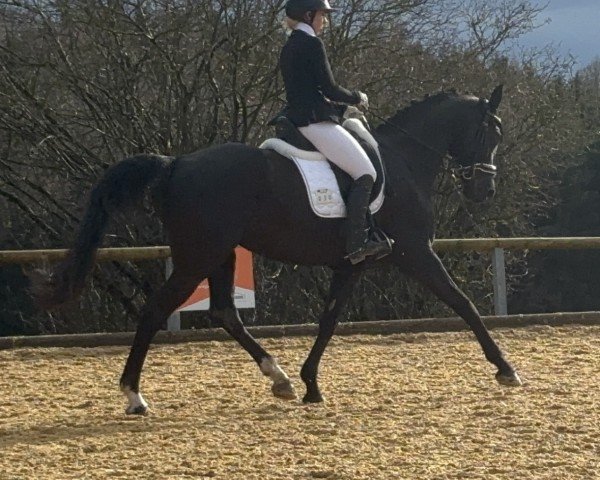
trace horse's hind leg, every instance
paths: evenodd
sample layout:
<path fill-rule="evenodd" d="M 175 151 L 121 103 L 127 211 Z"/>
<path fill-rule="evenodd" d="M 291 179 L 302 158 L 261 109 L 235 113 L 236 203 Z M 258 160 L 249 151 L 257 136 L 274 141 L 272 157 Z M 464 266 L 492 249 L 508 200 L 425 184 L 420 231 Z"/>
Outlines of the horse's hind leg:
<path fill-rule="evenodd" d="M 194 290 L 199 282 L 206 277 L 206 272 L 202 273 L 181 272 L 176 265 L 173 273 L 165 284 L 149 299 L 144 307 L 137 329 L 131 349 L 120 382 L 121 389 L 127 397 L 129 403 L 125 413 L 132 414 L 144 414 L 147 409 L 147 404 L 140 393 L 139 385 L 142 368 L 152 339 L 165 322 L 168 317 L 179 305 L 185 301 Z"/>
<path fill-rule="evenodd" d="M 274 358 L 268 354 L 252 336 L 244 326 L 235 307 L 233 298 L 234 288 L 235 252 L 232 251 L 226 262 L 214 270 L 209 277 L 210 295 L 210 316 L 221 321 L 224 329 L 248 352 L 259 366 L 262 373 L 273 381 L 272 392 L 277 397 L 285 399 L 293 399 L 297 397 L 287 374 L 281 369 Z"/>

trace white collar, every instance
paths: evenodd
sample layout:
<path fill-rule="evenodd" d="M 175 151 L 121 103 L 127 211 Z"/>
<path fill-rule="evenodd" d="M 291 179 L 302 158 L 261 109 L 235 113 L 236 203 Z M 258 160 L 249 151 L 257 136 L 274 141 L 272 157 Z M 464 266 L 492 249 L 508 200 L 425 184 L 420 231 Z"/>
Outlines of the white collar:
<path fill-rule="evenodd" d="M 303 22 L 298 22 L 294 28 L 294 30 L 300 30 L 306 33 L 311 36 L 315 37 L 316 35 L 314 29 L 309 25 Z"/>

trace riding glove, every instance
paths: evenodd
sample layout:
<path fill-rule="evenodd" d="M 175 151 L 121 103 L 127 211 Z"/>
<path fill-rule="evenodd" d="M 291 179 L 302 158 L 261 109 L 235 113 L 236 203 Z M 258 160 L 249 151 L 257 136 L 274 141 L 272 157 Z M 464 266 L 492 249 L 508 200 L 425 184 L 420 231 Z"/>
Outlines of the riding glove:
<path fill-rule="evenodd" d="M 369 108 L 369 101 L 367 96 L 364 92 L 360 92 L 360 90 L 358 93 L 360 97 L 360 103 L 358 104 L 359 106 L 364 108 L 365 110 Z"/>

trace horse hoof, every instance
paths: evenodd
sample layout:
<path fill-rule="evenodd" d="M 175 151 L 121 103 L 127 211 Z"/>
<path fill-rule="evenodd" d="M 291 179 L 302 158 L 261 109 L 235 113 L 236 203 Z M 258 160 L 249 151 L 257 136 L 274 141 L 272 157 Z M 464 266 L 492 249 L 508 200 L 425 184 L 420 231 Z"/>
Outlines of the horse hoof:
<path fill-rule="evenodd" d="M 518 374 L 514 371 L 506 374 L 499 372 L 496 375 L 496 379 L 501 385 L 513 387 L 522 386 L 522 382 Z"/>
<path fill-rule="evenodd" d="M 285 382 L 276 383 L 272 385 L 271 389 L 274 396 L 281 399 L 288 400 L 294 400 L 298 397 L 293 386 L 290 381 L 283 381 Z"/>
<path fill-rule="evenodd" d="M 146 415 L 148 411 L 148 407 L 143 405 L 137 405 L 139 406 L 131 407 L 131 406 L 126 409 L 126 414 L 129 415 Z"/>
<path fill-rule="evenodd" d="M 304 397 L 302 402 L 306 404 L 311 403 L 320 403 L 324 402 L 324 397 L 319 393 L 307 393 Z"/>

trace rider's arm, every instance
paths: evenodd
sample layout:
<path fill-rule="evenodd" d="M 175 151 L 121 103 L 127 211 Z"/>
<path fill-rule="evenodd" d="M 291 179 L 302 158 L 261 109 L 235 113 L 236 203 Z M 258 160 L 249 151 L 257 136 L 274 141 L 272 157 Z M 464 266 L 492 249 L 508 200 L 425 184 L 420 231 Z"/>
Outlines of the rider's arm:
<path fill-rule="evenodd" d="M 317 37 L 312 37 L 314 45 L 312 49 L 310 58 L 312 59 L 314 74 L 323 94 L 329 99 L 336 102 L 340 102 L 354 105 L 361 103 L 361 98 L 358 91 L 350 91 L 340 86 L 335 82 L 327 56 L 323 42 Z"/>

